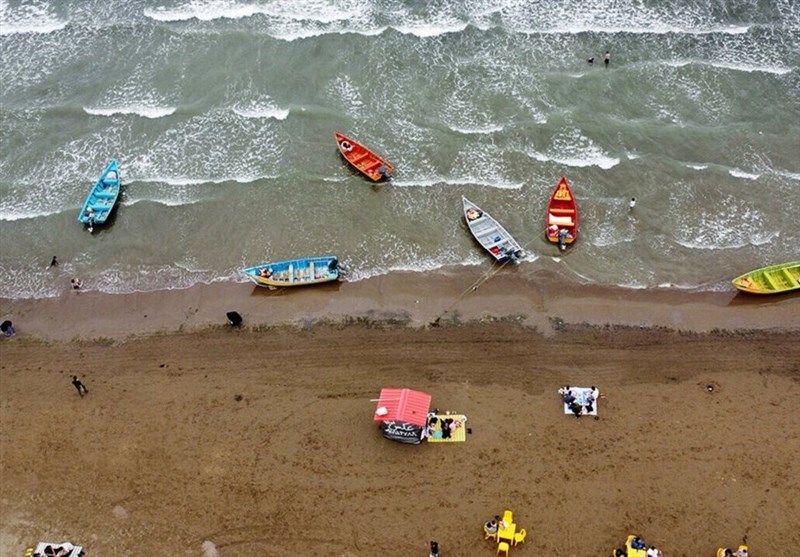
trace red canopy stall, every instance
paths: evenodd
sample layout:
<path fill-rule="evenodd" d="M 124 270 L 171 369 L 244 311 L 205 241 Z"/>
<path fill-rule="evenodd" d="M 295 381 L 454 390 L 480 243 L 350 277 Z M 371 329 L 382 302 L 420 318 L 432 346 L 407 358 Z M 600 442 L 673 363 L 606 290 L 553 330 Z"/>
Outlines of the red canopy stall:
<path fill-rule="evenodd" d="M 432 396 L 425 393 L 408 389 L 393 389 L 383 389 L 382 388 L 373 420 L 381 422 L 380 428 L 383 432 L 384 437 L 400 442 L 412 444 L 419 444 L 422 439 L 423 432 L 427 424 L 427 419 Z"/>

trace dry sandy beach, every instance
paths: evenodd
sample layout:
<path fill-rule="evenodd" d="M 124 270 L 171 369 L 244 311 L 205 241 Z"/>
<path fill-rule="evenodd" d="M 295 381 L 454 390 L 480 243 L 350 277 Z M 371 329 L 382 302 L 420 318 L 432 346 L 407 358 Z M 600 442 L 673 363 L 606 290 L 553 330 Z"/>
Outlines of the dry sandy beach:
<path fill-rule="evenodd" d="M 119 296 L 74 291 L 54 300 L 1 300 L 2 319 L 12 319 L 19 334 L 0 343 L 0 514 L 0 555 L 16 556 L 38 539 L 84 544 L 88 556 L 253 556 L 425 557 L 428 539 L 439 540 L 443 557 L 494 555 L 493 542 L 483 540 L 481 524 L 507 507 L 529 534 L 525 544 L 510 550 L 516 556 L 606 556 L 632 532 L 663 549 L 665 557 L 713 557 L 716 546 L 738 544 L 746 534 L 753 556 L 788 556 L 800 543 L 796 520 L 800 513 L 800 411 L 800 296 L 756 299 L 725 293 L 606 290 L 564 283 L 551 276 L 499 275 L 473 292 L 470 288 L 482 275 L 469 271 L 432 277 L 397 273 L 365 281 L 297 291 L 263 291 L 244 284 L 216 284 L 187 290 Z M 408 387 L 432 393 L 434 407 L 467 414 L 472 432 L 465 443 L 406 446 L 382 438 L 372 417 L 381 387 Z M 556 389 L 566 384 L 598 386 L 604 394 L 597 420 L 564 416 Z M 224 326 L 224 313 L 239 310 L 246 323 L 238 332 Z M 76 373 L 90 391 L 82 399 L 69 382 Z"/>

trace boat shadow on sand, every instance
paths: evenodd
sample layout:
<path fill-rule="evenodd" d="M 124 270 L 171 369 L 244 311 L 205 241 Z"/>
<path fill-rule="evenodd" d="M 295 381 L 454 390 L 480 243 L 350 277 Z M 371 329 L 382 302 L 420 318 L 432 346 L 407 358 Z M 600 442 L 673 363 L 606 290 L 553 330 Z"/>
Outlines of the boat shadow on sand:
<path fill-rule="evenodd" d="M 742 307 L 767 305 L 776 303 L 780 303 L 795 298 L 800 299 L 800 291 L 795 290 L 787 292 L 770 294 L 766 295 L 753 294 L 737 291 L 732 297 L 728 303 L 729 306 L 737 306 Z"/>
<path fill-rule="evenodd" d="M 252 297 L 285 297 L 299 295 L 306 295 L 311 291 L 325 294 L 329 294 L 339 291 L 343 281 L 332 281 L 324 283 L 295 286 L 275 287 L 273 289 L 260 286 L 254 286 L 251 293 Z"/>

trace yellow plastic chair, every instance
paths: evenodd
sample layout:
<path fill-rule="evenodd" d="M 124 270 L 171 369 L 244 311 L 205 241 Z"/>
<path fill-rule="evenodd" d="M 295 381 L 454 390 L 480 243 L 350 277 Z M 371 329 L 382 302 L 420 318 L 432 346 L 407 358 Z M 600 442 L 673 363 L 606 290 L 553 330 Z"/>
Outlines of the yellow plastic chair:
<path fill-rule="evenodd" d="M 509 524 L 513 523 L 513 512 L 510 510 L 505 510 L 503 516 L 502 521 L 507 523 Z"/>
<path fill-rule="evenodd" d="M 32 548 L 26 548 L 25 553 L 25 557 L 32 557 L 34 549 Z"/>
<path fill-rule="evenodd" d="M 497 547 L 497 551 L 496 554 L 500 555 L 501 551 L 505 553 L 506 557 L 508 557 L 510 548 L 507 542 L 500 542 Z"/>
<path fill-rule="evenodd" d="M 485 525 L 484 524 L 484 529 L 485 539 L 493 539 L 497 540 L 497 531 L 493 532 L 491 532 L 487 529 Z"/>
<path fill-rule="evenodd" d="M 514 537 L 514 541 L 513 545 L 515 546 L 519 544 L 520 543 L 524 543 L 525 541 L 526 535 L 526 531 L 523 527 L 519 532 L 515 533 Z"/>

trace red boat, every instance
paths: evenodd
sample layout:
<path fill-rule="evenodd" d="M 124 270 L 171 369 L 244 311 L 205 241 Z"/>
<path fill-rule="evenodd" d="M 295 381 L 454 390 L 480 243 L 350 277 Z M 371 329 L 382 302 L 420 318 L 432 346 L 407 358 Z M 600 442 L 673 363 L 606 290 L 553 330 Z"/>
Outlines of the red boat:
<path fill-rule="evenodd" d="M 368 148 L 352 139 L 338 132 L 334 132 L 337 143 L 340 152 L 349 163 L 360 172 L 375 182 L 390 178 L 394 168 L 392 165 Z"/>
<path fill-rule="evenodd" d="M 547 226 L 546 235 L 548 240 L 553 243 L 558 243 L 562 251 L 576 240 L 578 235 L 578 216 L 577 205 L 571 188 L 566 178 L 562 176 L 552 195 L 547 208 Z"/>

